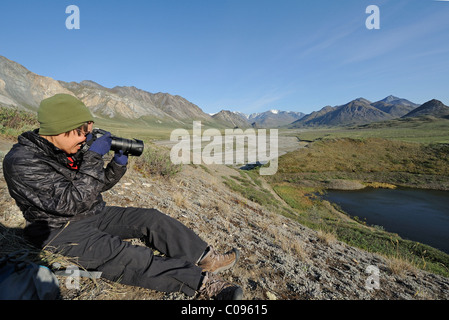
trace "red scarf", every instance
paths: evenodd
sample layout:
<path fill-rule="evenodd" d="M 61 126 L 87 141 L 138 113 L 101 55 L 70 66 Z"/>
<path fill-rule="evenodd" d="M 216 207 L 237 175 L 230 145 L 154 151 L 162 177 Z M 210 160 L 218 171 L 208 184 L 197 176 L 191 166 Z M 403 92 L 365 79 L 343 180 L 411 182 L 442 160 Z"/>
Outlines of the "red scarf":
<path fill-rule="evenodd" d="M 74 159 L 70 156 L 67 157 L 68 161 L 68 166 L 69 168 L 74 170 L 78 170 L 78 163 L 76 163 Z"/>

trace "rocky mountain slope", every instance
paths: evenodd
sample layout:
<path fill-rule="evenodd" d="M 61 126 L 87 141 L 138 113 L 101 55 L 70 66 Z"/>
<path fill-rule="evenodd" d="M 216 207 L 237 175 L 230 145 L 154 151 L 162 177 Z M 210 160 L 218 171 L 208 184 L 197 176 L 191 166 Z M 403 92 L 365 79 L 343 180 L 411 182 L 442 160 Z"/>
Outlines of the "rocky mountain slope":
<path fill-rule="evenodd" d="M 182 122 L 193 119 L 200 121 L 211 121 L 211 117 L 205 113 L 197 106 L 180 96 L 176 96 L 166 93 L 158 93 L 154 94 L 134 87 L 115 87 L 111 89 L 102 86 L 92 81 L 83 81 L 80 83 L 72 82 L 68 83 L 59 81 L 63 87 L 71 91 L 89 107 L 97 117 L 105 117 L 110 118 L 121 117 L 129 119 L 134 119 L 146 116 L 150 116 L 157 119 L 166 120 L 173 122 Z"/>
<path fill-rule="evenodd" d="M 251 125 L 247 120 L 245 117 L 238 113 L 227 110 L 221 110 L 221 111 L 213 115 L 212 114 L 213 120 L 214 119 L 219 122 L 224 124 L 230 124 L 235 128 L 247 128 L 251 127 Z"/>
<path fill-rule="evenodd" d="M 71 92 L 63 87 L 58 81 L 47 77 L 40 76 L 31 72 L 24 67 L 4 57 L 0 56 L 0 106 L 15 107 L 26 110 L 36 111 L 41 100 L 58 93 L 64 93 L 71 94 Z"/>
<path fill-rule="evenodd" d="M 440 101 L 435 99 L 434 99 L 427 102 L 403 116 L 403 118 L 418 117 L 427 116 L 431 116 L 439 118 L 449 118 L 449 107 L 445 105 Z"/>
<path fill-rule="evenodd" d="M 221 165 L 206 166 L 184 166 L 182 171 L 169 180 L 157 176 L 145 177 L 131 169 L 118 184 L 104 195 L 108 205 L 153 207 L 177 219 L 198 233 L 201 237 L 221 251 L 236 247 L 241 250 L 241 259 L 233 269 L 225 272 L 222 277 L 243 286 L 245 299 L 305 299 L 309 300 L 352 299 L 449 299 L 449 279 L 413 268 L 395 268 L 393 263 L 383 257 L 354 248 L 295 222 L 263 207 L 230 190 L 223 182 L 223 177 L 239 175 L 235 169 Z M 59 278 L 63 299 L 190 299 L 182 294 L 169 294 L 112 283 L 104 280 L 82 279 L 79 290 L 65 288 L 65 278 Z M 1 228 L 3 239 L 11 239 L 19 234 L 24 222 L 20 212 L 8 194 L 4 179 L 0 174 L 0 224 L 7 228 Z M 1 240 L 0 251 L 8 250 L 8 241 Z M 130 239 L 137 245 L 143 245 L 138 239 Z M 378 271 L 378 283 L 373 269 Z M 271 190 L 264 182 L 262 187 Z"/>
<path fill-rule="evenodd" d="M 373 103 L 371 105 L 380 110 L 389 114 L 394 117 L 400 117 L 414 109 L 418 107 L 419 105 L 412 102 L 408 100 L 400 98 L 391 95 L 381 100 Z"/>
<path fill-rule="evenodd" d="M 0 56 L 0 105 L 8 107 L 14 107 L 36 111 L 41 100 L 58 93 L 65 93 L 73 95 L 82 100 L 92 111 L 95 116 L 101 118 L 108 118 L 135 119 L 148 116 L 154 119 L 179 123 L 193 119 L 200 121 L 212 121 L 211 116 L 203 112 L 199 107 L 182 97 L 164 93 L 153 94 L 133 87 L 115 87 L 111 89 L 102 86 L 92 81 L 82 81 L 81 83 L 57 81 L 53 79 L 35 74 L 19 64 L 4 57 Z"/>

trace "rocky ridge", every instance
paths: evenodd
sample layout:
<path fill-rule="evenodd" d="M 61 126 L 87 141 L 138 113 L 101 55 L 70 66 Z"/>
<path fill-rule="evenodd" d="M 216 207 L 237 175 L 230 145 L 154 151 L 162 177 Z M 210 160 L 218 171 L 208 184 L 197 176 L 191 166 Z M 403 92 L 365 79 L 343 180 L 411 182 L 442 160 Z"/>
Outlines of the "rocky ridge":
<path fill-rule="evenodd" d="M 449 279 L 413 268 L 394 272 L 388 259 L 375 254 L 369 253 L 324 236 L 295 222 L 246 199 L 229 189 L 223 184 L 222 177 L 238 174 L 235 169 L 220 165 L 207 166 L 184 166 L 183 170 L 170 180 L 155 176 L 147 178 L 131 169 L 116 186 L 103 195 L 109 205 L 147 207 L 153 207 L 179 220 L 220 251 L 226 251 L 233 247 L 239 248 L 242 254 L 239 262 L 234 268 L 223 273 L 222 277 L 243 286 L 246 299 L 297 299 L 318 300 L 349 299 L 353 300 L 386 299 L 439 299 L 444 300 L 449 298 Z M 64 286 L 65 280 L 61 278 L 60 282 L 63 299 L 191 299 L 180 293 L 169 294 L 112 283 L 102 280 L 83 279 L 79 290 L 67 290 Z M 2 174 L 0 180 L 0 223 L 10 229 L 23 227 L 24 222 L 20 212 L 8 194 L 4 179 Z M 379 270 L 378 287 L 373 280 L 371 270 Z M 138 239 L 131 239 L 137 245 L 143 245 Z"/>
<path fill-rule="evenodd" d="M 14 107 L 26 110 L 36 111 L 42 99 L 47 98 L 58 93 L 64 93 L 74 95 L 83 101 L 92 111 L 96 117 L 109 119 L 118 117 L 124 119 L 135 119 L 146 116 L 161 120 L 178 123 L 188 119 L 211 121 L 211 116 L 203 112 L 199 107 L 182 97 L 165 93 L 151 93 L 132 87 L 122 87 L 106 88 L 92 81 L 83 81 L 79 83 L 59 81 L 33 73 L 21 65 L 0 55 L 0 106 Z"/>

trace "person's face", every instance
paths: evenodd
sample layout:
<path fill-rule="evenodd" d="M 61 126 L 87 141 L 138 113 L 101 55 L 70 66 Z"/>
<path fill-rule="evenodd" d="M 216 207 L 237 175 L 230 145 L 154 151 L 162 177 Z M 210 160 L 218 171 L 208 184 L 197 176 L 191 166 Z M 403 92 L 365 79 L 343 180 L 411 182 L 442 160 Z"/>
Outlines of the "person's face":
<path fill-rule="evenodd" d="M 75 129 L 69 132 L 69 134 L 64 133 L 54 136 L 50 136 L 49 141 L 53 143 L 56 147 L 60 149 L 69 155 L 74 154 L 79 150 L 86 139 L 87 134 L 92 131 L 93 124 L 90 122 L 87 132 L 79 131 Z"/>

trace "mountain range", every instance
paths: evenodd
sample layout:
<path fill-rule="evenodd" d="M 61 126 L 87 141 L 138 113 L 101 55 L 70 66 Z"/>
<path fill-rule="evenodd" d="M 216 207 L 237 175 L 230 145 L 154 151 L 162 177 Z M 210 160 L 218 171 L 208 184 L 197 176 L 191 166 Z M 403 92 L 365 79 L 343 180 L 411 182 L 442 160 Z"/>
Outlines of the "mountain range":
<path fill-rule="evenodd" d="M 292 128 L 326 126 L 355 125 L 364 124 L 374 122 L 390 120 L 395 118 L 399 118 L 406 115 L 420 105 L 391 95 L 377 102 L 371 102 L 363 98 L 359 98 L 351 101 L 343 105 L 333 107 L 327 106 L 318 111 L 312 113 L 292 123 L 289 127 Z"/>
<path fill-rule="evenodd" d="M 449 117 L 448 107 L 438 100 L 432 100 L 420 106 L 410 101 L 393 96 L 389 96 L 382 100 L 375 102 L 371 102 L 363 98 L 358 98 L 343 105 L 334 107 L 328 106 L 306 115 L 300 112 L 273 110 L 249 115 L 234 111 L 223 110 L 213 115 L 208 114 L 195 104 L 180 96 L 167 93 L 151 93 L 132 86 L 117 86 L 113 88 L 108 88 L 89 80 L 78 82 L 66 82 L 35 74 L 19 64 L 0 55 L 0 107 L 11 107 L 36 112 L 41 100 L 58 93 L 65 93 L 73 95 L 81 99 L 97 118 L 131 121 L 139 119 L 150 125 L 156 124 L 175 126 L 191 126 L 193 120 L 201 121 L 209 125 L 218 127 L 263 128 L 287 127 L 292 128 L 361 124 L 403 117 L 430 115 L 438 117 Z"/>
<path fill-rule="evenodd" d="M 234 124 L 236 128 L 239 127 L 246 128 L 244 127 L 265 128 L 271 128 L 284 126 L 290 124 L 295 121 L 300 119 L 306 115 L 302 112 L 286 111 L 282 111 L 273 109 L 268 111 L 260 113 L 245 114 L 241 112 L 235 111 L 223 110 L 211 116 L 216 120 Z"/>

